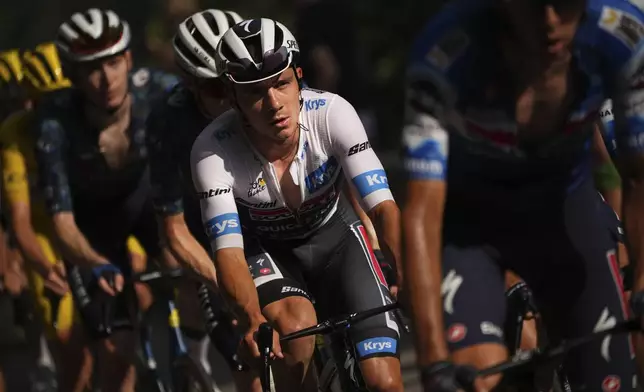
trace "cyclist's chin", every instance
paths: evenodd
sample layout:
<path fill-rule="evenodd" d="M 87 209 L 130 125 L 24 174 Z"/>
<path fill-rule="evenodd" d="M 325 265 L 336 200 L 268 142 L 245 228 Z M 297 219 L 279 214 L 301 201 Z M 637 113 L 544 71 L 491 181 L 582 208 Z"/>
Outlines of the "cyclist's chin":
<path fill-rule="evenodd" d="M 297 126 L 294 127 L 289 125 L 288 127 L 271 127 L 271 134 L 273 139 L 281 141 L 285 141 L 292 138 L 296 132 Z"/>
<path fill-rule="evenodd" d="M 95 101 L 96 106 L 108 112 L 115 111 L 120 108 L 123 103 L 125 99 L 127 94 L 122 95 L 106 95 L 101 97 L 97 102 Z"/>

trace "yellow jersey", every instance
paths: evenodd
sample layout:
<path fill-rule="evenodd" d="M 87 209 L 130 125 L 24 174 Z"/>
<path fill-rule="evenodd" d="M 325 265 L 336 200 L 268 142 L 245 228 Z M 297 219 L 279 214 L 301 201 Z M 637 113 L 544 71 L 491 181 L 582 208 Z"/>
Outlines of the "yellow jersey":
<path fill-rule="evenodd" d="M 3 209 L 11 223 L 11 207 L 19 203 L 27 203 L 30 207 L 32 225 L 39 243 L 47 260 L 53 264 L 61 260 L 60 254 L 55 246 L 53 225 L 37 186 L 37 177 L 38 173 L 34 150 L 34 140 L 30 132 L 34 112 L 30 110 L 22 110 L 11 115 L 0 126 L 0 151 L 2 170 L 2 191 Z M 30 270 L 30 286 L 35 294 L 45 326 L 51 335 L 53 325 L 60 332 L 68 332 L 72 325 L 74 318 L 72 295 L 68 294 L 59 302 L 58 313 L 53 319 L 51 305 L 44 293 L 44 283 L 42 277 Z M 135 238 L 130 236 L 127 241 L 129 252 L 141 256 L 145 255 L 143 248 Z"/>

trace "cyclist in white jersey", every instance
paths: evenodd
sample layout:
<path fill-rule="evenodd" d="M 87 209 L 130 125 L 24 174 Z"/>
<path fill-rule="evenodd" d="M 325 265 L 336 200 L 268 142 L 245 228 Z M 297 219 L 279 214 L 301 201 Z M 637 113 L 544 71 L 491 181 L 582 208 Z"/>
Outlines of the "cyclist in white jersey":
<path fill-rule="evenodd" d="M 353 107 L 341 97 L 331 93 L 301 88 L 301 70 L 297 65 L 299 50 L 296 40 L 282 24 L 268 19 L 242 21 L 226 32 L 218 46 L 218 66 L 229 79 L 229 95 L 235 109 L 226 112 L 208 126 L 196 140 L 191 155 L 192 176 L 201 200 L 202 217 L 214 252 L 220 286 L 240 311 L 241 319 L 249 322 L 244 341 L 255 357 L 260 355 L 253 337 L 260 324 L 269 320 L 281 335 L 316 324 L 316 315 L 320 319 L 381 306 L 391 301 L 387 286 L 363 227 L 341 189 L 345 176 L 351 180 L 377 230 L 383 251 L 398 265 L 400 250 L 400 212 L 390 192 L 385 171 L 369 144 L 365 131 Z M 387 313 L 355 325 L 350 331 L 366 384 L 371 391 L 403 391 L 398 353 L 398 327 L 392 314 Z M 274 368 L 278 390 L 317 391 L 315 377 L 308 367 L 314 346 L 313 338 L 290 341 L 283 353 L 275 335 L 273 353 L 282 360 Z M 309 296 L 315 298 L 315 311 Z"/>

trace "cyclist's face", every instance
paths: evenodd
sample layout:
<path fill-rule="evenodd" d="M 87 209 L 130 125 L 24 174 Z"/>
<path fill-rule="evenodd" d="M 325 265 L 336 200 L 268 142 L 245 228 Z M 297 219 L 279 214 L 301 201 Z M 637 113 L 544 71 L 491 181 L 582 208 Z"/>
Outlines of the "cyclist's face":
<path fill-rule="evenodd" d="M 580 21 L 584 13 L 586 0 L 502 0 L 501 8 L 506 15 L 512 30 L 510 34 L 514 36 L 517 46 L 523 48 L 523 51 L 539 56 L 545 56 L 549 61 L 568 57 L 570 47 Z"/>
<path fill-rule="evenodd" d="M 279 75 L 268 80 L 252 84 L 235 84 L 235 98 L 240 109 L 246 117 L 253 129 L 257 132 L 272 139 L 283 141 L 291 138 L 297 129 L 300 109 L 300 93 L 295 72 L 291 66 Z M 297 68 L 298 75 L 301 75 L 301 69 Z"/>
<path fill-rule="evenodd" d="M 130 52 L 126 51 L 125 53 L 99 60 L 91 63 L 81 64 L 78 68 L 78 86 L 84 93 L 89 100 L 99 107 L 109 110 L 117 109 L 123 102 L 128 92 L 128 75 L 132 65 Z"/>

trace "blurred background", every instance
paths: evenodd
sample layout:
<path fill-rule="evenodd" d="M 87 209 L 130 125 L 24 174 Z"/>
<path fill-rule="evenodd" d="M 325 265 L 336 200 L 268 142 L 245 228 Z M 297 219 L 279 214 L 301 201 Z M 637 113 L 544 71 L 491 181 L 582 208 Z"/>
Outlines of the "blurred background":
<path fill-rule="evenodd" d="M 93 7 L 111 8 L 129 22 L 133 32 L 132 51 L 138 66 L 157 67 L 172 70 L 174 66 L 170 41 L 178 23 L 191 14 L 203 8 L 217 8 L 237 11 L 243 18 L 266 17 L 278 20 L 287 26 L 295 35 L 303 52 L 302 64 L 306 81 L 312 87 L 338 93 L 350 101 L 358 110 L 375 148 L 383 153 L 381 157 L 386 166 L 396 165 L 402 117 L 402 81 L 407 54 L 414 37 L 442 1 L 382 0 L 156 0 L 25 0 L 21 1 L 1 0 L 0 5 L 0 50 L 14 48 L 27 48 L 54 38 L 58 25 L 74 12 Z"/>

